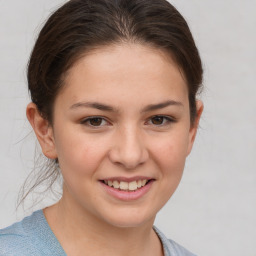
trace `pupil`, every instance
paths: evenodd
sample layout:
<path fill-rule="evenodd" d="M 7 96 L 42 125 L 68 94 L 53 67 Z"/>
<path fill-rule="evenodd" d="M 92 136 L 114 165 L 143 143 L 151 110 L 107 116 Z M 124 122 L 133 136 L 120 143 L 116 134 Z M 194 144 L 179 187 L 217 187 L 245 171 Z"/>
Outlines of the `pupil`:
<path fill-rule="evenodd" d="M 155 117 L 152 119 L 152 123 L 156 125 L 161 125 L 163 122 L 163 117 Z"/>
<path fill-rule="evenodd" d="M 90 120 L 90 124 L 93 126 L 100 126 L 102 122 L 102 119 L 100 118 L 94 118 Z"/>

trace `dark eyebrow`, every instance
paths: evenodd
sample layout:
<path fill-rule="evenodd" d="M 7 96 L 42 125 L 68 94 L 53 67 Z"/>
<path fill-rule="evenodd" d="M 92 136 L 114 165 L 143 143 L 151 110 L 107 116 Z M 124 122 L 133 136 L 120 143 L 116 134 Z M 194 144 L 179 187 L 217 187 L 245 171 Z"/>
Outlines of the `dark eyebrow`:
<path fill-rule="evenodd" d="M 71 109 L 75 109 L 81 107 L 93 108 L 105 111 L 116 112 L 118 111 L 112 107 L 111 106 L 100 103 L 94 102 L 79 102 L 74 104 L 69 108 Z"/>
<path fill-rule="evenodd" d="M 146 112 L 160 109 L 170 106 L 182 106 L 184 105 L 180 102 L 172 100 L 169 100 L 164 102 L 156 104 L 151 104 L 147 106 L 144 108 L 143 108 L 142 112 Z"/>
<path fill-rule="evenodd" d="M 113 112 L 118 112 L 118 110 L 108 105 L 96 102 L 80 102 L 73 104 L 70 108 L 70 109 L 74 109 L 82 107 L 90 108 L 94 108 L 99 110 Z M 180 102 L 172 100 L 170 100 L 156 104 L 151 104 L 142 109 L 142 113 L 156 110 L 164 108 L 170 106 L 182 106 L 184 105 Z"/>

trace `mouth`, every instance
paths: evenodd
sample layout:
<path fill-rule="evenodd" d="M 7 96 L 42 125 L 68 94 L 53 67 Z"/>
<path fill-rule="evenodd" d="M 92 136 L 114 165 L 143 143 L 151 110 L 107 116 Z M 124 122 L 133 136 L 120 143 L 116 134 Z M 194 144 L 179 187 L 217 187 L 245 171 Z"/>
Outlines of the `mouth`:
<path fill-rule="evenodd" d="M 131 178 L 121 177 L 112 177 L 112 178 L 101 180 L 99 180 L 102 187 L 105 191 L 109 195 L 115 199 L 127 202 L 128 201 L 133 201 L 133 202 L 142 198 L 148 194 L 156 180 L 151 178 L 145 177 L 135 177 Z"/>
<path fill-rule="evenodd" d="M 152 179 L 137 179 L 139 180 L 135 180 L 128 182 L 129 181 L 111 180 L 101 180 L 101 182 L 108 186 L 120 191 L 131 192 L 135 192 L 140 189 L 141 189 L 146 186 L 146 185 L 152 181 L 154 180 Z"/>

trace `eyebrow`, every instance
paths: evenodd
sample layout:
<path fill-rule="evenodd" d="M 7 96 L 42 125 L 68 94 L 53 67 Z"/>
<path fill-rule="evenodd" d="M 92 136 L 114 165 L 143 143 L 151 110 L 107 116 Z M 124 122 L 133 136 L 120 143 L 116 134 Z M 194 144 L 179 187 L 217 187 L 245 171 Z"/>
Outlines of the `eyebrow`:
<path fill-rule="evenodd" d="M 172 100 L 169 100 L 164 102 L 156 104 L 151 104 L 147 106 L 144 108 L 143 108 L 142 112 L 147 112 L 156 110 L 168 107 L 169 106 L 179 106 L 183 107 L 184 105 L 180 102 Z"/>
<path fill-rule="evenodd" d="M 74 104 L 69 108 L 71 109 L 75 109 L 80 107 L 93 108 L 105 111 L 116 112 L 117 112 L 117 109 L 116 109 L 111 106 L 96 102 L 79 102 Z"/>
<path fill-rule="evenodd" d="M 70 108 L 70 109 L 74 109 L 82 107 L 90 108 L 94 108 L 99 110 L 113 112 L 119 112 L 118 109 L 115 108 L 109 105 L 104 104 L 96 102 L 80 102 L 73 104 Z M 142 109 L 142 113 L 156 110 L 168 107 L 169 106 L 182 106 L 184 105 L 180 102 L 172 100 L 170 100 L 156 104 L 151 104 Z"/>

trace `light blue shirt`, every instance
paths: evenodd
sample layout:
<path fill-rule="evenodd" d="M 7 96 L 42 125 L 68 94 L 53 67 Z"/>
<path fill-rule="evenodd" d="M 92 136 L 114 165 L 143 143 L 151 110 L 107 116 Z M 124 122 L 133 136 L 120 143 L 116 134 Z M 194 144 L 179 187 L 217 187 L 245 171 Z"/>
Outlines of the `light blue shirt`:
<path fill-rule="evenodd" d="M 21 221 L 14 224 L 4 229 L 0 230 L 0 256 L 67 256 L 56 237 L 53 233 L 46 220 L 42 210 L 34 212 L 31 216 L 25 218 Z M 196 256 L 184 248 L 173 241 L 168 239 L 155 227 L 153 228 L 161 240 L 164 250 L 164 256 Z"/>

